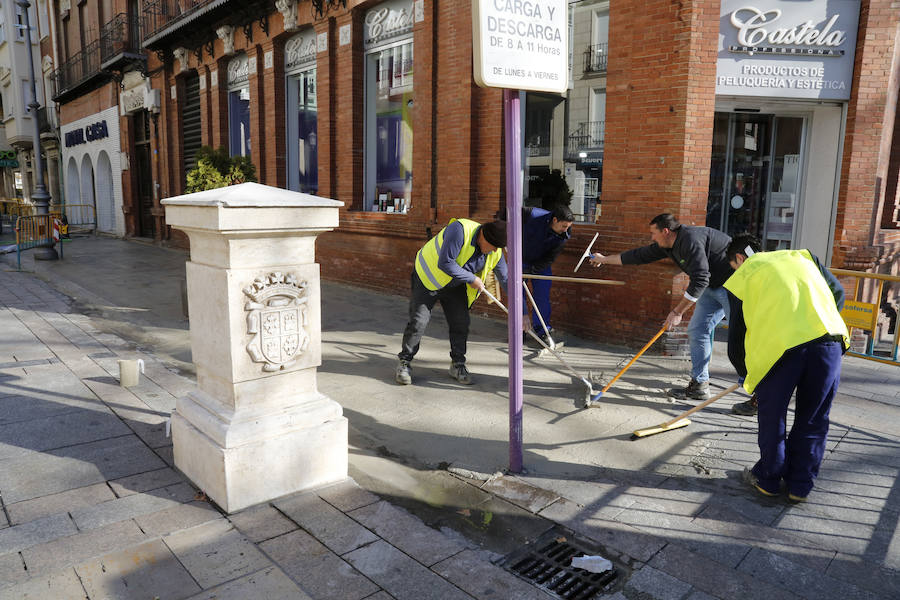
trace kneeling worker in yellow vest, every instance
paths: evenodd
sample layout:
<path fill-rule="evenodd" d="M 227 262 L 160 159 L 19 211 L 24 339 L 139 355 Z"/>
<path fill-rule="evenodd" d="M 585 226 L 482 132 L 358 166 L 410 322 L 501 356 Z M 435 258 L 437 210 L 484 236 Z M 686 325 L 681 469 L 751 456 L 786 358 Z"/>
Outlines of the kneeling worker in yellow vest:
<path fill-rule="evenodd" d="M 506 222 L 497 220 L 483 225 L 468 219 L 452 219 L 450 223 L 418 251 L 411 277 L 411 294 L 409 308 L 409 320 L 404 331 L 395 380 L 402 385 L 411 384 L 410 363 L 419 349 L 420 342 L 429 321 L 435 303 L 440 300 L 449 328 L 450 353 L 451 363 L 449 373 L 452 378 L 467 385 L 472 383 L 466 364 L 466 350 L 470 321 L 469 308 L 484 288 L 483 278 L 492 270 L 505 291 L 507 283 L 507 266 L 501 250 L 506 244 Z"/>
<path fill-rule="evenodd" d="M 840 381 L 841 359 L 849 344 L 848 331 L 839 311 L 845 294 L 837 279 L 807 250 L 786 250 L 757 253 L 759 242 L 748 234 L 737 234 L 725 252 L 735 273 L 723 284 L 729 293 L 730 307 L 728 352 L 730 360 L 743 380 L 746 391 L 757 395 L 760 458 L 752 468 L 745 468 L 744 480 L 764 496 L 776 496 L 785 486 L 790 502 L 803 502 L 812 489 L 823 458 L 829 424 L 829 412 Z M 796 389 L 794 423 L 786 438 L 786 419 L 789 402 Z"/>

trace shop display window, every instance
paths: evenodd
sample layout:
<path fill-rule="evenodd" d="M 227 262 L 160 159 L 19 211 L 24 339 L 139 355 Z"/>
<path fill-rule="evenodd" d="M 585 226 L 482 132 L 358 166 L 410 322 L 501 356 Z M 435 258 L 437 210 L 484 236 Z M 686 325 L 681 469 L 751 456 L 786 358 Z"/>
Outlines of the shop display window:
<path fill-rule="evenodd" d="M 318 132 L 318 122 L 316 92 L 316 69 L 313 68 L 288 77 L 288 98 L 289 106 L 293 107 L 288 126 L 291 133 L 289 142 L 293 147 L 289 148 L 289 163 L 292 170 L 290 177 L 290 187 L 300 192 L 315 194 L 318 190 L 318 148 L 317 144 Z"/>
<path fill-rule="evenodd" d="M 229 151 L 232 156 L 249 156 L 251 151 L 250 120 L 250 94 L 249 87 L 245 87 L 228 92 L 229 122 Z"/>
<path fill-rule="evenodd" d="M 409 40 L 369 51 L 366 55 L 366 80 L 365 111 L 366 210 L 394 213 L 407 213 L 410 208 L 412 181 L 412 163 L 413 129 L 411 111 L 413 104 L 413 41 Z"/>

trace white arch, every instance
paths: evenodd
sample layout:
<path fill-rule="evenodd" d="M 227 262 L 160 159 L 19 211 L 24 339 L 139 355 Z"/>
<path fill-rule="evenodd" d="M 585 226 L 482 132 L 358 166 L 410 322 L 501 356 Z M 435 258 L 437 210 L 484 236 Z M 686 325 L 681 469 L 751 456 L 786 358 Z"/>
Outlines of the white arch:
<path fill-rule="evenodd" d="M 82 157 L 80 173 L 80 203 L 91 207 L 89 210 L 93 209 L 94 214 L 96 214 L 96 209 L 94 193 L 94 171 L 90 156 L 86 154 Z"/>
<path fill-rule="evenodd" d="M 77 163 L 74 157 L 70 157 L 67 165 L 65 185 L 65 200 L 67 205 L 74 205 L 81 204 L 81 193 L 79 179 L 79 173 Z M 75 208 L 72 213 L 67 210 L 67 215 L 70 221 L 73 219 Z"/>
<path fill-rule="evenodd" d="M 113 184 L 111 162 L 106 151 L 101 150 L 97 160 L 95 181 L 97 216 L 98 230 L 111 233 L 115 233 L 115 218 Z"/>

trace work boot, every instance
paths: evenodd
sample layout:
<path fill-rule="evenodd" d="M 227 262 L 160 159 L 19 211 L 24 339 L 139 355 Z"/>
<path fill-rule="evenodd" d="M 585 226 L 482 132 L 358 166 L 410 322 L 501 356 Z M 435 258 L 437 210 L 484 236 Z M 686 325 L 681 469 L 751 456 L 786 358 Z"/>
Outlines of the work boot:
<path fill-rule="evenodd" d="M 472 381 L 466 366 L 464 363 L 452 363 L 449 369 L 449 375 L 460 383 L 467 385 L 471 385 Z"/>
<path fill-rule="evenodd" d="M 395 379 L 398 384 L 403 385 L 407 385 L 411 384 L 410 364 L 409 361 L 403 360 L 401 359 L 398 364 L 395 374 Z"/>
<path fill-rule="evenodd" d="M 743 416 L 755 416 L 758 412 L 758 399 L 756 394 L 753 394 L 750 399 L 744 402 L 738 403 L 732 406 L 732 413 Z"/>
<path fill-rule="evenodd" d="M 703 382 L 699 382 L 692 378 L 685 388 L 674 388 L 670 389 L 665 393 L 670 397 L 681 400 L 689 399 L 700 400 L 705 400 L 710 397 L 708 381 Z"/>

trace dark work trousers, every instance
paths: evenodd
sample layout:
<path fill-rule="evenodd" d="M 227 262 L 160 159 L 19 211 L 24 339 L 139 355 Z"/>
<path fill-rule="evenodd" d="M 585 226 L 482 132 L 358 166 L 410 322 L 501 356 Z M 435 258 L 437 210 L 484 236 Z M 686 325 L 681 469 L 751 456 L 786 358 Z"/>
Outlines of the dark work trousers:
<path fill-rule="evenodd" d="M 470 322 L 466 285 L 460 285 L 433 291 L 426 289 L 414 270 L 411 276 L 411 294 L 409 306 L 409 320 L 404 331 L 401 350 L 398 356 L 401 360 L 411 361 L 419 349 L 420 342 L 429 322 L 435 303 L 439 300 L 449 327 L 450 356 L 453 363 L 465 363 L 466 358 L 467 340 Z"/>
<path fill-rule="evenodd" d="M 532 295 L 539 311 L 548 329 L 551 328 L 550 314 L 551 312 L 550 297 L 551 281 L 547 280 L 532 279 L 525 281 L 530 281 Z M 544 330 L 536 312 L 534 311 L 531 303 L 526 294 L 523 300 L 524 304 L 529 310 L 532 316 L 532 326 L 535 332 L 539 335 L 544 335 Z M 535 275 L 552 275 L 552 268 L 549 266 Z M 523 265 L 523 271 L 529 267 L 529 265 Z"/>
<path fill-rule="evenodd" d="M 752 470 L 764 490 L 778 494 L 782 479 L 786 482 L 789 493 L 805 498 L 812 489 L 823 458 L 829 426 L 829 413 L 840 379 L 842 348 L 840 342 L 830 341 L 809 344 L 788 350 L 756 387 L 759 410 L 758 414 L 760 458 Z M 785 441 L 787 410 L 792 394 L 796 388 L 796 396 L 794 420 L 790 433 Z"/>

